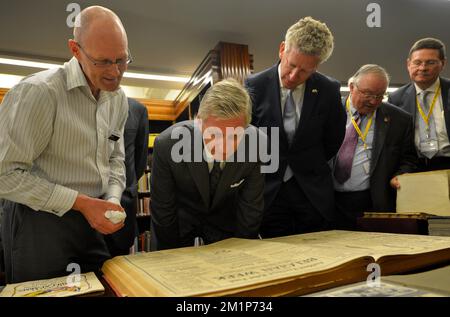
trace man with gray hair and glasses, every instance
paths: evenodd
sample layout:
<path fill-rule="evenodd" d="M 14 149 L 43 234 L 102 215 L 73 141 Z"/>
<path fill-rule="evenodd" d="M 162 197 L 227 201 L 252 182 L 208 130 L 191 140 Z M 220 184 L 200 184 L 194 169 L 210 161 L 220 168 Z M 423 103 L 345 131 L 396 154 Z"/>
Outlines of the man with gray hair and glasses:
<path fill-rule="evenodd" d="M 253 102 L 253 111 L 252 124 L 258 127 L 267 127 L 271 139 L 270 128 L 278 128 L 280 138 L 274 142 L 279 148 L 280 158 L 280 168 L 274 173 L 266 174 L 265 191 L 265 214 L 261 230 L 262 237 L 266 238 L 328 229 L 334 217 L 334 192 L 331 172 L 328 162 L 337 152 L 345 135 L 345 114 L 341 104 L 340 83 L 316 71 L 319 65 L 327 60 L 333 51 L 333 36 L 325 24 L 310 17 L 306 17 L 300 20 L 289 28 L 279 48 L 279 62 L 270 68 L 247 78 L 246 85 Z"/>
<path fill-rule="evenodd" d="M 450 169 L 450 80 L 440 76 L 447 62 L 445 44 L 436 38 L 423 38 L 414 43 L 410 50 L 407 62 L 407 67 L 411 82 L 390 94 L 388 101 L 413 115 L 415 128 L 414 139 L 417 152 L 419 156 L 419 171 L 427 171 L 445 169 Z"/>
<path fill-rule="evenodd" d="M 401 186 L 396 176 L 405 173 L 413 172 L 416 167 L 417 159 L 413 142 L 413 127 L 411 115 L 396 107 L 383 101 L 389 82 L 389 77 L 384 68 L 373 64 L 368 64 L 361 67 L 349 80 L 350 95 L 343 100 L 343 107 L 347 114 L 347 125 L 345 139 L 334 161 L 334 176 L 336 207 L 336 229 L 356 230 L 356 219 L 366 211 L 395 212 L 396 190 Z"/>
<path fill-rule="evenodd" d="M 73 38 L 67 43 L 74 57 L 61 68 L 44 71 L 27 77 L 9 91 L 0 107 L 0 198 L 5 199 L 2 233 L 5 252 L 6 282 L 11 283 L 62 276 L 78 269 L 82 272 L 97 270 L 110 255 L 102 235 L 114 233 L 124 226 L 120 220 L 123 211 L 120 201 L 125 182 L 123 132 L 128 110 L 127 100 L 119 85 L 127 65 L 131 60 L 125 29 L 116 14 L 106 8 L 95 6 L 84 9 L 76 19 Z M 106 218 L 113 211 L 118 218 Z"/>

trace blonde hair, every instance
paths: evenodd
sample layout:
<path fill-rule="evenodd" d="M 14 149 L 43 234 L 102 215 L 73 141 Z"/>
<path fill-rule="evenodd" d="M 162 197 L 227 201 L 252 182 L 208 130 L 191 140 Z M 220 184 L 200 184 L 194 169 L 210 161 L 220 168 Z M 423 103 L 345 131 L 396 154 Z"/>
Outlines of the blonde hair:
<path fill-rule="evenodd" d="M 285 37 L 285 51 L 289 51 L 291 49 L 296 49 L 298 52 L 309 55 L 319 56 L 321 63 L 327 60 L 332 54 L 334 46 L 334 39 L 332 34 L 325 23 L 323 23 L 310 17 L 306 17 L 293 24 L 287 31 Z"/>
<path fill-rule="evenodd" d="M 212 115 L 222 119 L 229 119 L 244 115 L 246 126 L 251 122 L 251 101 L 248 93 L 244 87 L 237 81 L 235 79 L 229 78 L 221 81 L 209 88 L 201 101 L 197 117 L 203 120 Z"/>

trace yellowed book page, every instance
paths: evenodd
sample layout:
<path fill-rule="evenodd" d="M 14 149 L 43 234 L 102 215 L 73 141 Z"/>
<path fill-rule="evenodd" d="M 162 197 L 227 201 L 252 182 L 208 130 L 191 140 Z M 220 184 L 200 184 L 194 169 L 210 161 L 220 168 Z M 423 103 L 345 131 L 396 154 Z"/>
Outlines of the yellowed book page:
<path fill-rule="evenodd" d="M 124 287 L 128 288 L 129 296 L 187 296 L 209 294 L 218 292 L 227 293 L 223 291 L 264 283 L 271 283 L 277 280 L 333 268 L 354 259 L 365 257 L 366 249 L 342 248 L 324 244 L 319 249 L 317 245 L 311 245 L 307 243 L 286 243 L 264 240 L 249 240 L 232 238 L 207 246 L 176 249 L 126 256 L 108 261 L 103 269 L 107 275 L 116 274 L 116 278 L 120 279 L 120 270 L 126 271 L 139 271 L 133 278 L 139 279 L 138 284 L 147 284 L 149 287 L 140 287 L 147 290 L 142 293 L 136 292 L 124 283 Z M 121 261 L 120 268 L 112 268 L 117 261 Z"/>
<path fill-rule="evenodd" d="M 0 297 L 63 297 L 76 296 L 89 293 L 104 291 L 104 288 L 93 272 L 85 273 L 78 276 L 71 275 L 57 278 L 23 282 L 24 283 L 9 284 L 4 288 L 0 294 Z"/>
<path fill-rule="evenodd" d="M 442 216 L 450 216 L 449 180 L 448 176 L 450 171 L 448 170 L 440 170 L 442 171 L 437 171 L 418 173 L 406 174 L 398 176 L 401 187 L 397 192 L 397 213 L 410 212 L 419 212 L 432 214 Z"/>
<path fill-rule="evenodd" d="M 371 232 L 342 231 L 337 230 L 328 231 L 289 236 L 271 239 L 265 241 L 273 241 L 293 244 L 306 245 L 320 254 L 334 248 L 340 252 L 351 253 L 351 250 L 372 257 L 376 260 L 383 256 L 392 255 L 409 255 L 420 254 L 450 248 L 450 237 L 421 235 L 399 234 Z"/>

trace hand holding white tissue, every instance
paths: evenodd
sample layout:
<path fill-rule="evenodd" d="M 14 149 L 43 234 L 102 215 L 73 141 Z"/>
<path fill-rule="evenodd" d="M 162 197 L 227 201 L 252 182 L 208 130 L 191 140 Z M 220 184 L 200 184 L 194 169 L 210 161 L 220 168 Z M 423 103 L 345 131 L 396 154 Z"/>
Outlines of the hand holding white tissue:
<path fill-rule="evenodd" d="M 105 213 L 105 218 L 109 219 L 112 223 L 116 224 L 122 222 L 123 222 L 126 217 L 126 213 L 121 211 L 113 210 L 107 210 Z"/>

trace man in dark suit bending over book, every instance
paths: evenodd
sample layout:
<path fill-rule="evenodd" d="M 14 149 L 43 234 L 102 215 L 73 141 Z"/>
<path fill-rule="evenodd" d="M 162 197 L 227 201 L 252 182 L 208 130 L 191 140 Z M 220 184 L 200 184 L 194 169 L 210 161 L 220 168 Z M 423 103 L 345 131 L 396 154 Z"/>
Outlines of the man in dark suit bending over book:
<path fill-rule="evenodd" d="M 128 108 L 126 97 L 119 84 L 131 58 L 129 51 L 126 32 L 119 18 L 111 11 L 103 7 L 95 6 L 84 9 L 76 18 L 73 39 L 69 40 L 69 47 L 74 57 L 61 68 L 48 70 L 29 76 L 9 91 L 0 107 L 0 198 L 5 198 L 2 233 L 5 252 L 6 278 L 8 283 L 56 277 L 79 271 L 96 271 L 110 256 L 102 234 L 111 234 L 123 227 L 123 222 L 106 219 L 107 211 L 114 211 L 119 218 L 123 213 L 120 201 L 125 182 L 123 134 Z"/>
<path fill-rule="evenodd" d="M 258 157 L 251 159 L 258 150 L 256 146 L 259 139 L 264 137 L 260 131 L 249 125 L 251 114 L 251 105 L 248 93 L 236 80 L 224 80 L 210 87 L 202 100 L 196 120 L 180 122 L 166 130 L 157 137 L 154 144 L 151 180 L 151 208 L 152 212 L 151 231 L 151 250 L 158 250 L 190 246 L 196 241 L 207 244 L 231 237 L 248 238 L 256 238 L 262 218 L 264 178 L 260 171 L 261 166 Z"/>

